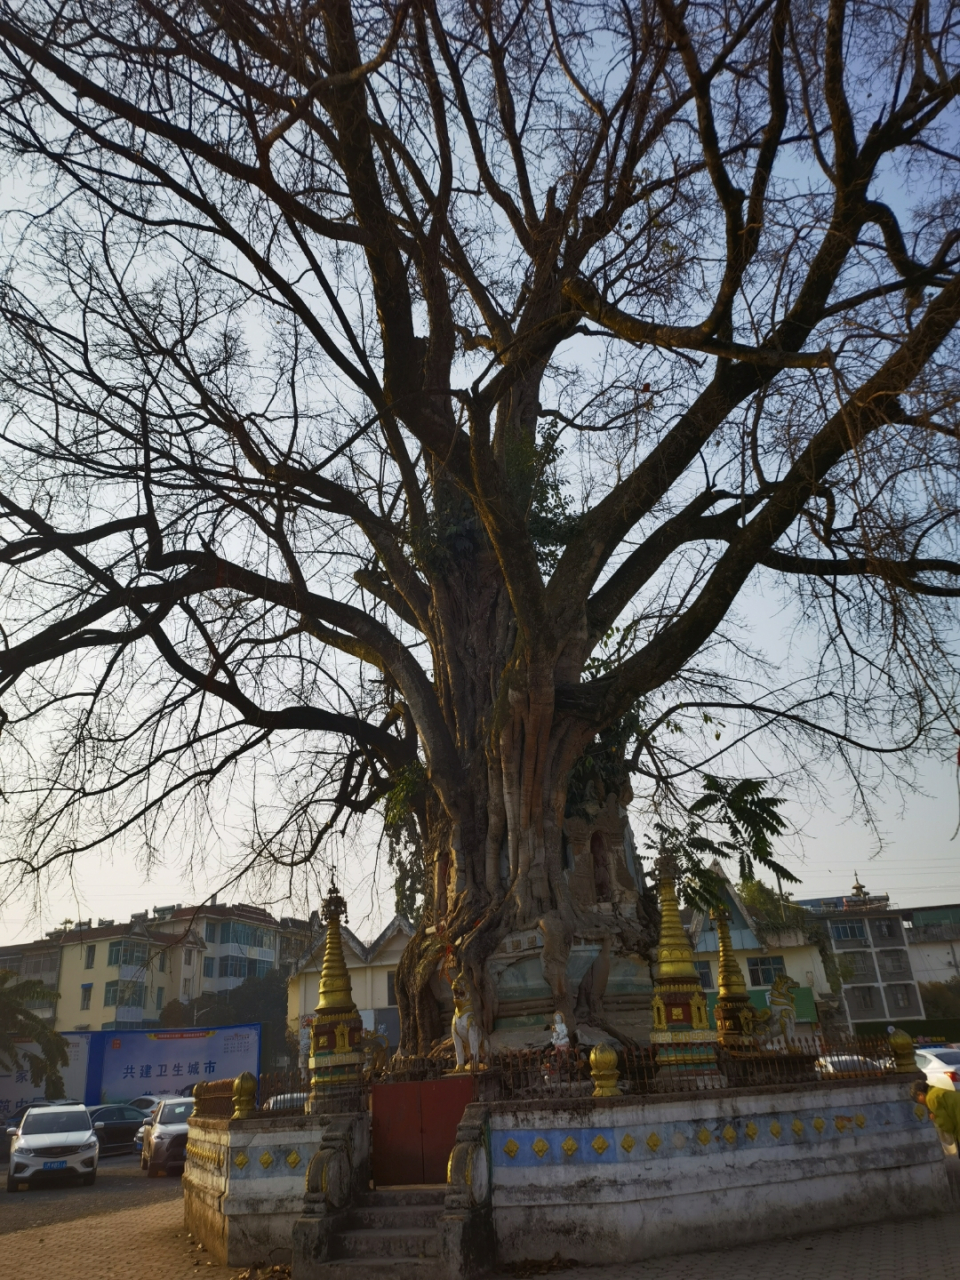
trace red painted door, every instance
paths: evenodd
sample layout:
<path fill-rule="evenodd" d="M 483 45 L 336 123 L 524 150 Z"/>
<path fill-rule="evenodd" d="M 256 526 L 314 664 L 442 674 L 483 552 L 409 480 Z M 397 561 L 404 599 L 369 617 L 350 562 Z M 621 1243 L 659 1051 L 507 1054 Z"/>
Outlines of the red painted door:
<path fill-rule="evenodd" d="M 383 1084 L 374 1084 L 372 1091 L 372 1157 L 373 1179 L 377 1186 L 388 1186 L 422 1183 L 424 1179 L 421 1132 L 420 1081 Z"/>
<path fill-rule="evenodd" d="M 421 1120 L 423 1163 L 423 1182 L 428 1183 L 445 1183 L 447 1179 L 447 1166 L 456 1136 L 456 1132 L 466 1106 L 474 1097 L 474 1080 L 469 1074 L 421 1082 Z"/>
<path fill-rule="evenodd" d="M 468 1074 L 431 1081 L 375 1084 L 372 1093 L 372 1166 L 375 1185 L 382 1186 L 446 1182 L 447 1165 L 464 1108 L 474 1097 L 474 1080 Z"/>

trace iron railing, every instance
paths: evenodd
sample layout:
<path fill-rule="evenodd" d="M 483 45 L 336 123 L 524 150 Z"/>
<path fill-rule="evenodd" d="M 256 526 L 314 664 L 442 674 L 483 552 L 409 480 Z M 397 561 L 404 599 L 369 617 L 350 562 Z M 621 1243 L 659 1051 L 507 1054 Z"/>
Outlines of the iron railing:
<path fill-rule="evenodd" d="M 713 1044 L 702 1045 L 700 1054 L 656 1045 L 620 1048 L 617 1055 L 617 1093 L 631 1095 L 658 1094 L 677 1091 L 827 1083 L 832 1081 L 880 1079 L 898 1070 L 888 1040 L 883 1037 L 817 1035 L 775 1047 L 727 1048 Z M 594 1092 L 589 1046 L 559 1050 L 549 1047 L 489 1053 L 477 1071 L 478 1093 L 485 1101 L 536 1100 L 590 1097 Z M 366 1108 L 369 1085 L 438 1079 L 452 1072 L 457 1063 L 452 1053 L 442 1052 L 427 1056 L 395 1056 L 366 1074 L 358 1105 Z M 310 1089 L 309 1080 L 297 1069 L 260 1075 L 254 1113 L 266 1115 L 301 1115 L 306 1112 Z M 199 1083 L 195 1090 L 196 1116 L 230 1118 L 235 1110 L 235 1080 Z M 356 1085 L 343 1096 L 353 1110 L 357 1102 Z M 337 1110 L 335 1092 L 323 1092 L 332 1110 Z"/>

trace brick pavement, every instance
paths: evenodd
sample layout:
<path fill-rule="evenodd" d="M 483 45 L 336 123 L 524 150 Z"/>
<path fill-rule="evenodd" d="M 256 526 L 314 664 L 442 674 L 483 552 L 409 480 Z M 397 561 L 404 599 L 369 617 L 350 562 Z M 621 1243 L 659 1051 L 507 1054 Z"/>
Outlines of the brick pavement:
<path fill-rule="evenodd" d="M 748 1245 L 736 1250 L 710 1251 L 601 1269 L 582 1266 L 548 1273 L 561 1280 L 690 1280 L 690 1276 L 707 1275 L 712 1280 L 901 1280 L 913 1275 L 930 1275 L 939 1280 L 960 1280 L 960 1213 L 955 1210 L 943 1216 L 899 1223 L 890 1222 Z M 3 1274 L 22 1280 L 50 1280 L 51 1275 L 69 1276 L 73 1280 L 184 1280 L 204 1276 L 235 1280 L 239 1269 L 213 1266 L 189 1241 L 183 1228 L 182 1205 L 179 1199 L 6 1234 L 0 1248 Z"/>

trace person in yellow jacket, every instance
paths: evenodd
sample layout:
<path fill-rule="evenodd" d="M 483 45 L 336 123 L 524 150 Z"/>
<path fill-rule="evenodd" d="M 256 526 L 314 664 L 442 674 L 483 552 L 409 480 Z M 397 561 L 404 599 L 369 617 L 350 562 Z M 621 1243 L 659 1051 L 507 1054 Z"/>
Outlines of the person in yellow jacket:
<path fill-rule="evenodd" d="M 911 1088 L 911 1095 L 918 1102 L 927 1108 L 940 1135 L 941 1141 L 945 1149 L 952 1148 L 955 1152 L 960 1146 L 960 1094 L 955 1090 L 931 1086 L 925 1080 L 916 1082 Z"/>

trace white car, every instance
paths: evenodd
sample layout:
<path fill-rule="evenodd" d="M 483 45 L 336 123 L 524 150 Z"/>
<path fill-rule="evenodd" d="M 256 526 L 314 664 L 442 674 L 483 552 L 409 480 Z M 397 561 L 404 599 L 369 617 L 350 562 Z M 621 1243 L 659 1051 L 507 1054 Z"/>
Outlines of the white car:
<path fill-rule="evenodd" d="M 945 1089 L 956 1090 L 960 1081 L 960 1049 L 949 1047 L 931 1046 L 916 1050 L 915 1055 L 916 1066 L 925 1074 L 928 1085 Z"/>
<path fill-rule="evenodd" d="M 193 1112 L 195 1103 L 193 1098 L 171 1098 L 164 1101 L 160 1107 L 145 1124 L 141 1160 L 141 1168 L 147 1171 L 148 1177 L 157 1177 L 161 1172 L 182 1171 L 185 1163 L 185 1152 L 189 1119 Z"/>
<path fill-rule="evenodd" d="M 91 1185 L 95 1182 L 99 1151 L 98 1137 L 87 1109 L 83 1105 L 61 1106 L 46 1106 L 29 1108 L 18 1127 L 6 1130 L 11 1138 L 10 1164 L 7 1179 L 7 1192 L 15 1192 L 37 1176 L 79 1177 L 85 1185 Z"/>

